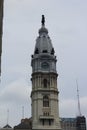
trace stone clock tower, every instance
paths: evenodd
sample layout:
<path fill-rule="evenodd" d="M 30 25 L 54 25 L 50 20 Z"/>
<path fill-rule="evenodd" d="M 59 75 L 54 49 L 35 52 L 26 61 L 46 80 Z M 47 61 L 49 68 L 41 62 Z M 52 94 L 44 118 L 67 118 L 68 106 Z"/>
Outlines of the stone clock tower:
<path fill-rule="evenodd" d="M 48 34 L 48 30 L 45 27 L 45 20 L 44 15 L 42 15 L 42 19 L 41 23 L 42 23 L 41 27 L 39 30 L 39 35 L 36 40 L 36 43 L 34 53 L 32 56 L 31 64 L 32 68 L 32 79 L 31 77 L 32 83 L 32 90 L 31 94 L 32 106 L 32 129 L 39 130 L 59 130 L 61 129 L 60 125 L 59 112 L 59 106 L 58 93 L 59 95 L 57 84 L 57 79 L 58 75 L 56 69 L 56 62 L 57 62 L 54 49 L 50 38 Z"/>

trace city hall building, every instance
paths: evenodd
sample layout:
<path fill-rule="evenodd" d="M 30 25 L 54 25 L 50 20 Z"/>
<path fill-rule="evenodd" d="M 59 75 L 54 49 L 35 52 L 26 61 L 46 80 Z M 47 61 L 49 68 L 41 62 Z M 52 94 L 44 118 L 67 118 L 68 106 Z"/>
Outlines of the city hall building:
<path fill-rule="evenodd" d="M 20 124 L 14 127 L 14 130 L 21 130 L 19 129 L 26 130 L 24 129 L 33 130 L 86 130 L 86 122 L 85 117 L 69 118 L 60 118 L 59 115 L 59 97 L 58 99 L 59 94 L 57 81 L 58 75 L 56 67 L 57 59 L 55 55 L 55 50 L 52 43 L 48 33 L 48 29 L 45 26 L 45 18 L 43 14 L 42 16 L 41 27 L 38 32 L 39 34 L 36 40 L 36 42 L 34 52 L 31 57 L 31 61 L 32 71 L 31 80 L 32 84 L 31 99 L 32 117 L 29 119 L 22 119 Z"/>

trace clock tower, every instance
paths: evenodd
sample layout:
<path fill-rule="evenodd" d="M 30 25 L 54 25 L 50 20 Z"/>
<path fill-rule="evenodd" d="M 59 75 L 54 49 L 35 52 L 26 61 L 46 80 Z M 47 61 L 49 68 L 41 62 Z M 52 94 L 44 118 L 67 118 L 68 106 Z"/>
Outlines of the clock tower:
<path fill-rule="evenodd" d="M 36 40 L 36 43 L 34 53 L 32 56 L 31 62 L 32 70 L 32 79 L 31 77 L 32 85 L 31 99 L 32 101 L 32 129 L 37 130 L 59 130 L 61 129 L 60 125 L 59 110 L 59 102 L 58 97 L 59 91 L 58 93 L 57 78 L 58 76 L 56 68 L 56 64 L 57 60 L 56 58 L 54 49 L 50 38 L 48 34 L 48 30 L 45 27 L 45 19 L 43 14 L 42 16 L 41 27 L 39 30 L 39 35 Z"/>

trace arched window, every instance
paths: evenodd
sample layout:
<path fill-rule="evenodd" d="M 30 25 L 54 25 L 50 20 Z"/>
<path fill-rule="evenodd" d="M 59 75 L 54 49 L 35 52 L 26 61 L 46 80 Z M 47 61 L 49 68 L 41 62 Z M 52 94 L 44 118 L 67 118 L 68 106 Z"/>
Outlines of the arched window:
<path fill-rule="evenodd" d="M 43 99 L 43 107 L 49 107 L 49 100 L 48 96 L 44 96 Z"/>
<path fill-rule="evenodd" d="M 47 79 L 45 79 L 44 78 L 43 83 L 44 88 L 47 88 Z"/>

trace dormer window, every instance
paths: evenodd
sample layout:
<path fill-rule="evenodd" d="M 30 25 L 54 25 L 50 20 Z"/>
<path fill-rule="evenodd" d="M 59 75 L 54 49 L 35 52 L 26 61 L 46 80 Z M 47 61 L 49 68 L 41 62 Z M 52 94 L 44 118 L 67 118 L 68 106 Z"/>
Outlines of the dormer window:
<path fill-rule="evenodd" d="M 47 50 L 43 50 L 43 53 L 47 53 L 48 51 Z"/>
<path fill-rule="evenodd" d="M 37 47 L 35 50 L 35 54 L 39 54 L 39 51 Z"/>
<path fill-rule="evenodd" d="M 54 48 L 52 48 L 51 53 L 53 56 L 55 52 L 54 49 Z"/>

